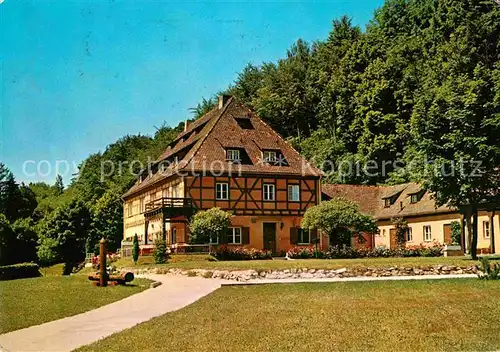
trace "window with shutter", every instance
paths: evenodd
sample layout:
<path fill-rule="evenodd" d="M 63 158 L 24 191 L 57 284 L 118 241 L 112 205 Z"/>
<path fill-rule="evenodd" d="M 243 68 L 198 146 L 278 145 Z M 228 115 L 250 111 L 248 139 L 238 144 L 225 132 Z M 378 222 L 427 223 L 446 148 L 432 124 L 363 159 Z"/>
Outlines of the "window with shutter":
<path fill-rule="evenodd" d="M 310 244 L 311 242 L 311 240 L 310 231 L 307 229 L 298 228 L 297 231 L 297 243 L 300 244 Z"/>
<path fill-rule="evenodd" d="M 242 242 L 242 237 L 241 228 L 239 227 L 228 228 L 228 238 L 227 243 L 230 244 L 241 244 Z"/>

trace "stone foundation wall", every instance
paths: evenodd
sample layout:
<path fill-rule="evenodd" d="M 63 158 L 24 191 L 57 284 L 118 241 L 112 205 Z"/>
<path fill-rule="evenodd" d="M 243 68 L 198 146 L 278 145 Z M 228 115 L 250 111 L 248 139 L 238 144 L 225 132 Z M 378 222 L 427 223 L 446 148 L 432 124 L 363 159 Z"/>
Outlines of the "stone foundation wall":
<path fill-rule="evenodd" d="M 434 265 L 425 267 L 371 267 L 349 268 L 343 268 L 332 270 L 302 268 L 298 269 L 272 270 L 245 270 L 235 271 L 223 270 L 193 269 L 189 270 L 174 268 L 148 268 L 144 269 L 128 268 L 123 270 L 130 271 L 137 275 L 144 274 L 170 274 L 190 276 L 199 276 L 207 278 L 215 278 L 240 281 L 245 281 L 257 279 L 290 279 L 313 278 L 326 278 L 371 277 L 406 276 L 425 275 L 439 275 L 462 274 L 476 274 L 477 270 L 475 266 Z"/>

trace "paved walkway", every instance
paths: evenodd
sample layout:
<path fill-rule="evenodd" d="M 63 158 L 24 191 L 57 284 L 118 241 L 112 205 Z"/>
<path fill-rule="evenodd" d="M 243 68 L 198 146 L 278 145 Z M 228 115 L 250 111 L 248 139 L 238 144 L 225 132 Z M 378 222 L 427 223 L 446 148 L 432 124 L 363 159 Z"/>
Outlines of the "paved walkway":
<path fill-rule="evenodd" d="M 221 286 L 222 280 L 209 280 L 199 277 L 188 277 L 165 275 L 148 275 L 147 277 L 156 281 L 161 281 L 162 285 L 153 289 L 149 289 L 121 300 L 85 313 L 0 335 L 0 350 L 8 352 L 35 351 L 39 352 L 50 351 L 70 351 L 81 346 L 94 342 L 107 336 L 169 312 L 177 310 L 194 302 L 217 289 Z"/>
<path fill-rule="evenodd" d="M 477 278 L 477 275 L 473 274 L 452 274 L 448 275 L 425 275 L 403 276 L 375 277 L 366 277 L 362 276 L 358 277 L 338 278 L 300 278 L 292 279 L 294 278 L 282 279 L 253 279 L 246 282 L 230 281 L 226 281 L 222 283 L 222 286 L 247 285 L 270 284 L 308 283 L 317 283 L 340 282 L 350 282 L 373 281 L 395 281 L 418 280 L 428 280 L 451 279 Z"/>

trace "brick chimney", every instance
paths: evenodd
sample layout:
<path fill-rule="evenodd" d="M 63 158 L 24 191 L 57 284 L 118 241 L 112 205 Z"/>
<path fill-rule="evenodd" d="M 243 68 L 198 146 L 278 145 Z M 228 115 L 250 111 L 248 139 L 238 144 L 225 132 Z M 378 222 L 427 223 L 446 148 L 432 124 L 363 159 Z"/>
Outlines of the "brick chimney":
<path fill-rule="evenodd" d="M 230 95 L 220 95 L 218 98 L 218 108 L 221 109 L 223 108 L 231 97 Z"/>

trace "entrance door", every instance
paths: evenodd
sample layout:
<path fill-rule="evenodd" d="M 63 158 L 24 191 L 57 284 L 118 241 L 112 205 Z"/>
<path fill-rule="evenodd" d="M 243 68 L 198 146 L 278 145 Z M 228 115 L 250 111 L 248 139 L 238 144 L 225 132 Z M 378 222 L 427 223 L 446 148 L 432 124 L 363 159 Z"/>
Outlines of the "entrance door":
<path fill-rule="evenodd" d="M 396 229 L 391 229 L 389 230 L 390 238 L 390 249 L 396 249 L 398 246 L 396 235 Z"/>
<path fill-rule="evenodd" d="M 452 243 L 451 234 L 451 224 L 444 224 L 443 227 L 444 240 L 444 244 L 450 244 Z"/>
<path fill-rule="evenodd" d="M 276 253 L 276 223 L 263 223 L 263 239 L 264 249 L 272 251 L 272 253 Z"/>

